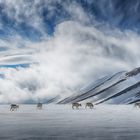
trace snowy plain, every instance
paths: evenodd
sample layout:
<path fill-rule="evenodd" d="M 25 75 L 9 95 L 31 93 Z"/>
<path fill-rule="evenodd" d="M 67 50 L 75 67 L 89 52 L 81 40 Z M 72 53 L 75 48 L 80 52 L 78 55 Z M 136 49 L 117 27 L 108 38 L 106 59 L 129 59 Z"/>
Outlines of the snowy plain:
<path fill-rule="evenodd" d="M 84 105 L 80 108 L 76 110 L 72 109 L 70 104 L 68 105 L 60 105 L 51 104 L 43 106 L 43 110 L 37 110 L 35 105 L 20 105 L 19 110 L 12 112 L 9 111 L 9 105 L 0 105 L 0 140 L 140 140 L 140 109 L 136 108 L 132 105 L 99 105 L 95 106 L 95 109 L 85 109 Z"/>

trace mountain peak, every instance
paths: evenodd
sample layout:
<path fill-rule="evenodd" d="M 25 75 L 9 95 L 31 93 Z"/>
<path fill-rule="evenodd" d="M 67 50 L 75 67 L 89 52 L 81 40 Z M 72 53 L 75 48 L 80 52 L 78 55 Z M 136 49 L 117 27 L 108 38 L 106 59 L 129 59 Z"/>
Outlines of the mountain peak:
<path fill-rule="evenodd" d="M 134 76 L 140 73 L 140 67 L 139 67 L 137 68 L 136 68 L 131 71 L 126 73 L 125 75 L 128 77 Z"/>

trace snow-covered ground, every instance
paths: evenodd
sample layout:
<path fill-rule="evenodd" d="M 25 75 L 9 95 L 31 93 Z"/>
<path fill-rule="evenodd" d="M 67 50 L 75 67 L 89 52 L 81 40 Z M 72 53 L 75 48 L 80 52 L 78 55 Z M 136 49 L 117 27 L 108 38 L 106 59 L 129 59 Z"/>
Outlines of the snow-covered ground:
<path fill-rule="evenodd" d="M 6 140 L 4 139 L 15 140 L 71 140 L 140 140 L 140 109 L 135 108 L 131 105 L 99 105 L 95 107 L 96 108 L 91 110 L 89 109 L 85 109 L 83 104 L 83 107 L 77 110 L 72 110 L 71 105 L 50 105 L 52 104 L 43 106 L 43 110 L 37 110 L 35 105 L 20 105 L 19 111 L 11 112 L 9 110 L 9 105 L 0 105 L 0 140 Z"/>

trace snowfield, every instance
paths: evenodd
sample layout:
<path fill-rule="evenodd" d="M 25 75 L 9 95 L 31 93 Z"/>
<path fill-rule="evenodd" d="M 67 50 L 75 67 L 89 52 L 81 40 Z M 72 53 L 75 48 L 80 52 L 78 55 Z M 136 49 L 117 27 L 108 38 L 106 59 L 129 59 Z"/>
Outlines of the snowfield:
<path fill-rule="evenodd" d="M 72 110 L 71 105 L 56 105 L 50 104 L 43 106 L 43 110 L 37 110 L 35 105 L 20 105 L 19 111 L 11 112 L 9 110 L 9 105 L 0 105 L 0 140 L 58 140 L 140 140 L 140 109 L 132 106 L 134 105 L 99 105 L 94 108 L 96 109 L 85 109 L 84 105 L 77 110 Z"/>

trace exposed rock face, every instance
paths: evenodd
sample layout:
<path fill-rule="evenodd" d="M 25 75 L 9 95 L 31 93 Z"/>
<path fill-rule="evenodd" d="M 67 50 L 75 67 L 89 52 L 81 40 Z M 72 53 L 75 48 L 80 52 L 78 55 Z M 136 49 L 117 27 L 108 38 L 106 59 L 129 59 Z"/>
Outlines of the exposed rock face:
<path fill-rule="evenodd" d="M 135 69 L 131 71 L 126 73 L 125 75 L 128 77 L 134 76 L 140 73 L 140 67 L 136 68 Z"/>

